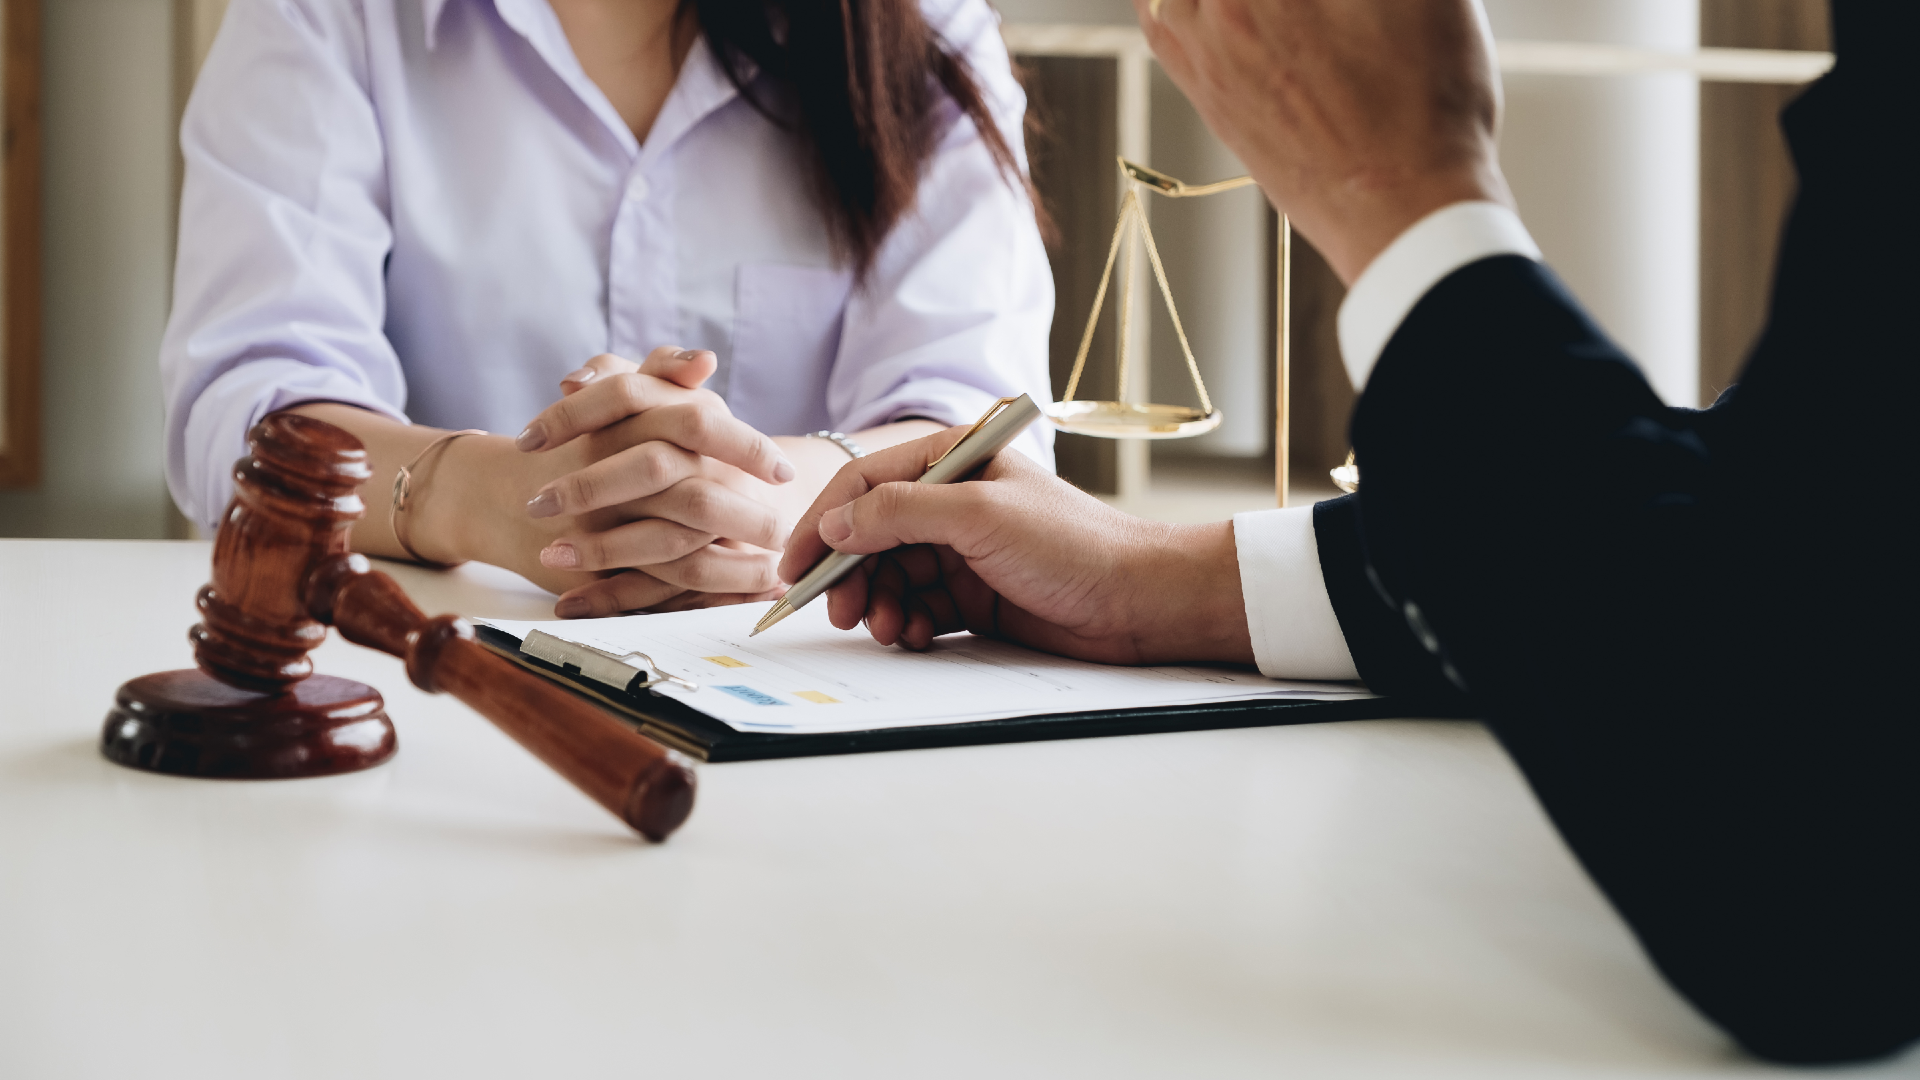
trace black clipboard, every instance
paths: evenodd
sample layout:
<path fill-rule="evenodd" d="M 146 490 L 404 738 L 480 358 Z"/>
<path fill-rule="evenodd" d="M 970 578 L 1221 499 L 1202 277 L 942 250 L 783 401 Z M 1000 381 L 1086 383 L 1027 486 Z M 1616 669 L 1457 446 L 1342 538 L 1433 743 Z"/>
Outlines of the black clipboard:
<path fill-rule="evenodd" d="M 1468 718 L 1455 701 L 1450 707 L 1398 698 L 1374 698 L 1325 701 L 1271 699 L 1124 710 L 1047 714 L 995 720 L 830 733 L 742 732 L 675 699 L 644 690 L 621 689 L 584 677 L 578 668 L 555 664 L 520 652 L 520 639 L 487 625 L 475 626 L 479 643 L 514 663 L 535 672 L 604 707 L 651 738 L 702 761 L 710 763 L 1001 743 L 1404 717 Z"/>

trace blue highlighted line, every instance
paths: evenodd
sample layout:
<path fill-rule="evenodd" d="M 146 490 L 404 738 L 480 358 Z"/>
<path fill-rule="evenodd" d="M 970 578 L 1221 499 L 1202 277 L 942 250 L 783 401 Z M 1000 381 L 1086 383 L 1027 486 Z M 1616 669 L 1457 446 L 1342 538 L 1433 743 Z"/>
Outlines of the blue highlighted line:
<path fill-rule="evenodd" d="M 743 685 L 719 685 L 714 688 L 726 692 L 750 703 L 763 706 L 786 705 L 787 703 L 754 688 Z"/>

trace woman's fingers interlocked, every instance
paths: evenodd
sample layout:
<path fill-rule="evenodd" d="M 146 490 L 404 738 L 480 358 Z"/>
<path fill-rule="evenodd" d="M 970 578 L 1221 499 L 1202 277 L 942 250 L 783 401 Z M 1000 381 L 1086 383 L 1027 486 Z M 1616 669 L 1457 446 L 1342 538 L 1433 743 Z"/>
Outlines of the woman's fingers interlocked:
<path fill-rule="evenodd" d="M 568 591 L 561 595 L 555 606 L 555 614 L 564 619 L 605 617 L 630 612 L 647 610 L 668 602 L 684 593 L 684 589 L 660 580 L 641 570 L 629 570 Z"/>
<path fill-rule="evenodd" d="M 558 478 L 541 488 L 528 503 L 528 513 L 535 519 L 600 510 L 654 496 L 701 474 L 700 454 L 666 441 L 650 441 L 627 449 Z"/>
<path fill-rule="evenodd" d="M 712 543 L 678 560 L 609 576 L 563 594 L 555 612 L 564 618 L 605 617 L 633 611 L 656 609 L 685 596 L 679 607 L 704 606 L 734 597 L 741 601 L 762 597 L 772 598 L 783 592 L 774 571 L 777 556 L 772 552 L 731 548 Z"/>
<path fill-rule="evenodd" d="M 610 376 L 628 374 L 636 371 L 672 382 L 687 389 L 697 389 L 717 370 L 717 357 L 711 351 L 683 349 L 677 346 L 663 346 L 655 349 L 638 365 L 616 354 L 604 353 L 591 358 L 580 368 L 563 377 L 560 383 L 563 395 L 571 395 L 596 380 Z"/>
<path fill-rule="evenodd" d="M 688 590 L 709 593 L 740 593 L 755 594 L 778 588 L 781 584 L 776 573 L 778 554 L 770 551 L 727 547 L 720 544 L 711 544 L 677 560 L 648 566 L 645 571 L 652 576 Z"/>
<path fill-rule="evenodd" d="M 767 483 L 781 484 L 792 480 L 796 474 L 793 466 L 770 437 L 734 417 L 716 397 L 663 406 L 619 422 L 610 431 L 615 439 L 636 444 L 644 440 L 662 440 L 735 467 Z"/>
<path fill-rule="evenodd" d="M 560 384 L 563 397 L 573 394 L 595 380 L 611 375 L 629 373 L 640 369 L 640 365 L 612 353 L 604 353 L 591 358 L 581 367 L 562 377 Z"/>
<path fill-rule="evenodd" d="M 644 519 L 603 531 L 553 541 L 539 553 L 541 564 L 551 569 L 594 571 L 647 567 L 680 559 L 713 542 L 716 534 L 702 532 L 673 521 L 658 519 Z"/>
<path fill-rule="evenodd" d="M 551 450 L 586 435 L 609 445 L 632 447 L 651 440 L 668 441 L 686 450 L 724 462 L 769 483 L 786 483 L 796 472 L 772 439 L 731 415 L 722 399 L 708 391 L 688 389 L 642 370 L 597 378 L 551 405 L 528 425 L 516 442 L 524 452 Z"/>
<path fill-rule="evenodd" d="M 610 353 L 598 356 L 562 379 L 563 397 L 535 418 L 517 442 L 524 452 L 543 453 L 565 447 L 570 470 L 542 486 L 526 506 L 531 518 L 575 518 L 539 554 L 546 568 L 609 574 L 567 594 L 557 609 L 565 617 L 605 615 L 675 603 L 694 606 L 703 597 L 752 597 L 781 590 L 773 567 L 788 536 L 774 509 L 752 497 L 761 484 L 784 484 L 797 474 L 773 440 L 732 416 L 722 398 L 700 387 L 716 368 L 712 352 L 662 347 L 638 365 Z"/>
<path fill-rule="evenodd" d="M 702 457 L 734 466 L 766 482 L 781 483 L 794 477 L 793 467 L 770 439 L 739 420 L 694 402 L 664 406 L 619 422 L 599 437 L 628 446 L 544 485 L 528 504 L 529 513 L 536 518 L 592 512 L 655 495 L 703 472 Z M 590 389 L 574 396 L 585 397 Z"/>
<path fill-rule="evenodd" d="M 694 476 L 657 495 L 639 500 L 622 509 L 638 519 L 597 532 L 566 536 L 554 541 L 541 553 L 542 564 L 558 569 L 600 570 L 648 566 L 680 559 L 722 536 L 760 549 L 777 550 L 785 546 L 788 533 L 772 509 L 717 482 Z"/>
<path fill-rule="evenodd" d="M 622 371 L 597 376 L 549 406 L 533 419 L 516 439 L 516 446 L 527 452 L 550 450 L 564 445 L 573 439 L 658 407 L 695 400 L 697 395 L 713 396 L 709 392 L 689 389 L 660 378 L 637 371 Z M 594 370 L 591 363 L 583 372 Z"/>

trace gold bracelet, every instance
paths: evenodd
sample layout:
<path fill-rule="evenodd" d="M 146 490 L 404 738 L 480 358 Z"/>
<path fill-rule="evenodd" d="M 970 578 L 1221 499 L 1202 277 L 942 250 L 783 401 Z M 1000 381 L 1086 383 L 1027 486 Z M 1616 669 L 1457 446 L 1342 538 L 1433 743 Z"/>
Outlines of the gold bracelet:
<path fill-rule="evenodd" d="M 462 436 L 488 433 L 480 429 L 465 429 L 444 434 L 434 440 L 421 450 L 412 461 L 397 471 L 394 480 L 390 505 L 390 526 L 396 541 L 405 553 L 414 561 L 430 568 L 445 569 L 458 564 L 437 562 L 425 559 L 413 547 L 409 541 L 403 513 L 409 508 L 409 498 L 412 492 L 414 470 L 435 450 Z"/>

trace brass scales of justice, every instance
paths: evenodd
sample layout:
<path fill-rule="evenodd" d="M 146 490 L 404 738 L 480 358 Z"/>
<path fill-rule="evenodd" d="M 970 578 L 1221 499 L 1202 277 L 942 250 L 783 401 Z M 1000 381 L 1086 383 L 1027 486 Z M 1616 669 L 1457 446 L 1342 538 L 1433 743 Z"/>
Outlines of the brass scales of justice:
<path fill-rule="evenodd" d="M 1169 198 L 1203 197 L 1252 185 L 1249 175 L 1196 186 L 1123 158 L 1117 158 L 1124 193 L 1105 264 L 1063 397 L 1043 410 L 1058 430 L 1101 438 L 1156 440 L 1191 438 L 1218 428 L 1224 414 L 1213 405 L 1179 315 L 1141 197 L 1142 189 Z M 1130 361 L 1137 251 L 1144 249 L 1198 398 L 1198 406 L 1075 399 L 1115 267 L 1124 245 L 1125 253 L 1117 335 L 1118 388 L 1126 396 Z M 1288 405 L 1290 354 L 1291 228 L 1286 216 L 1281 214 L 1278 234 L 1276 344 L 1276 496 L 1278 505 L 1286 505 L 1288 462 Z M 1357 488 L 1357 472 L 1350 454 L 1346 464 L 1332 471 L 1333 482 L 1345 491 Z"/>

